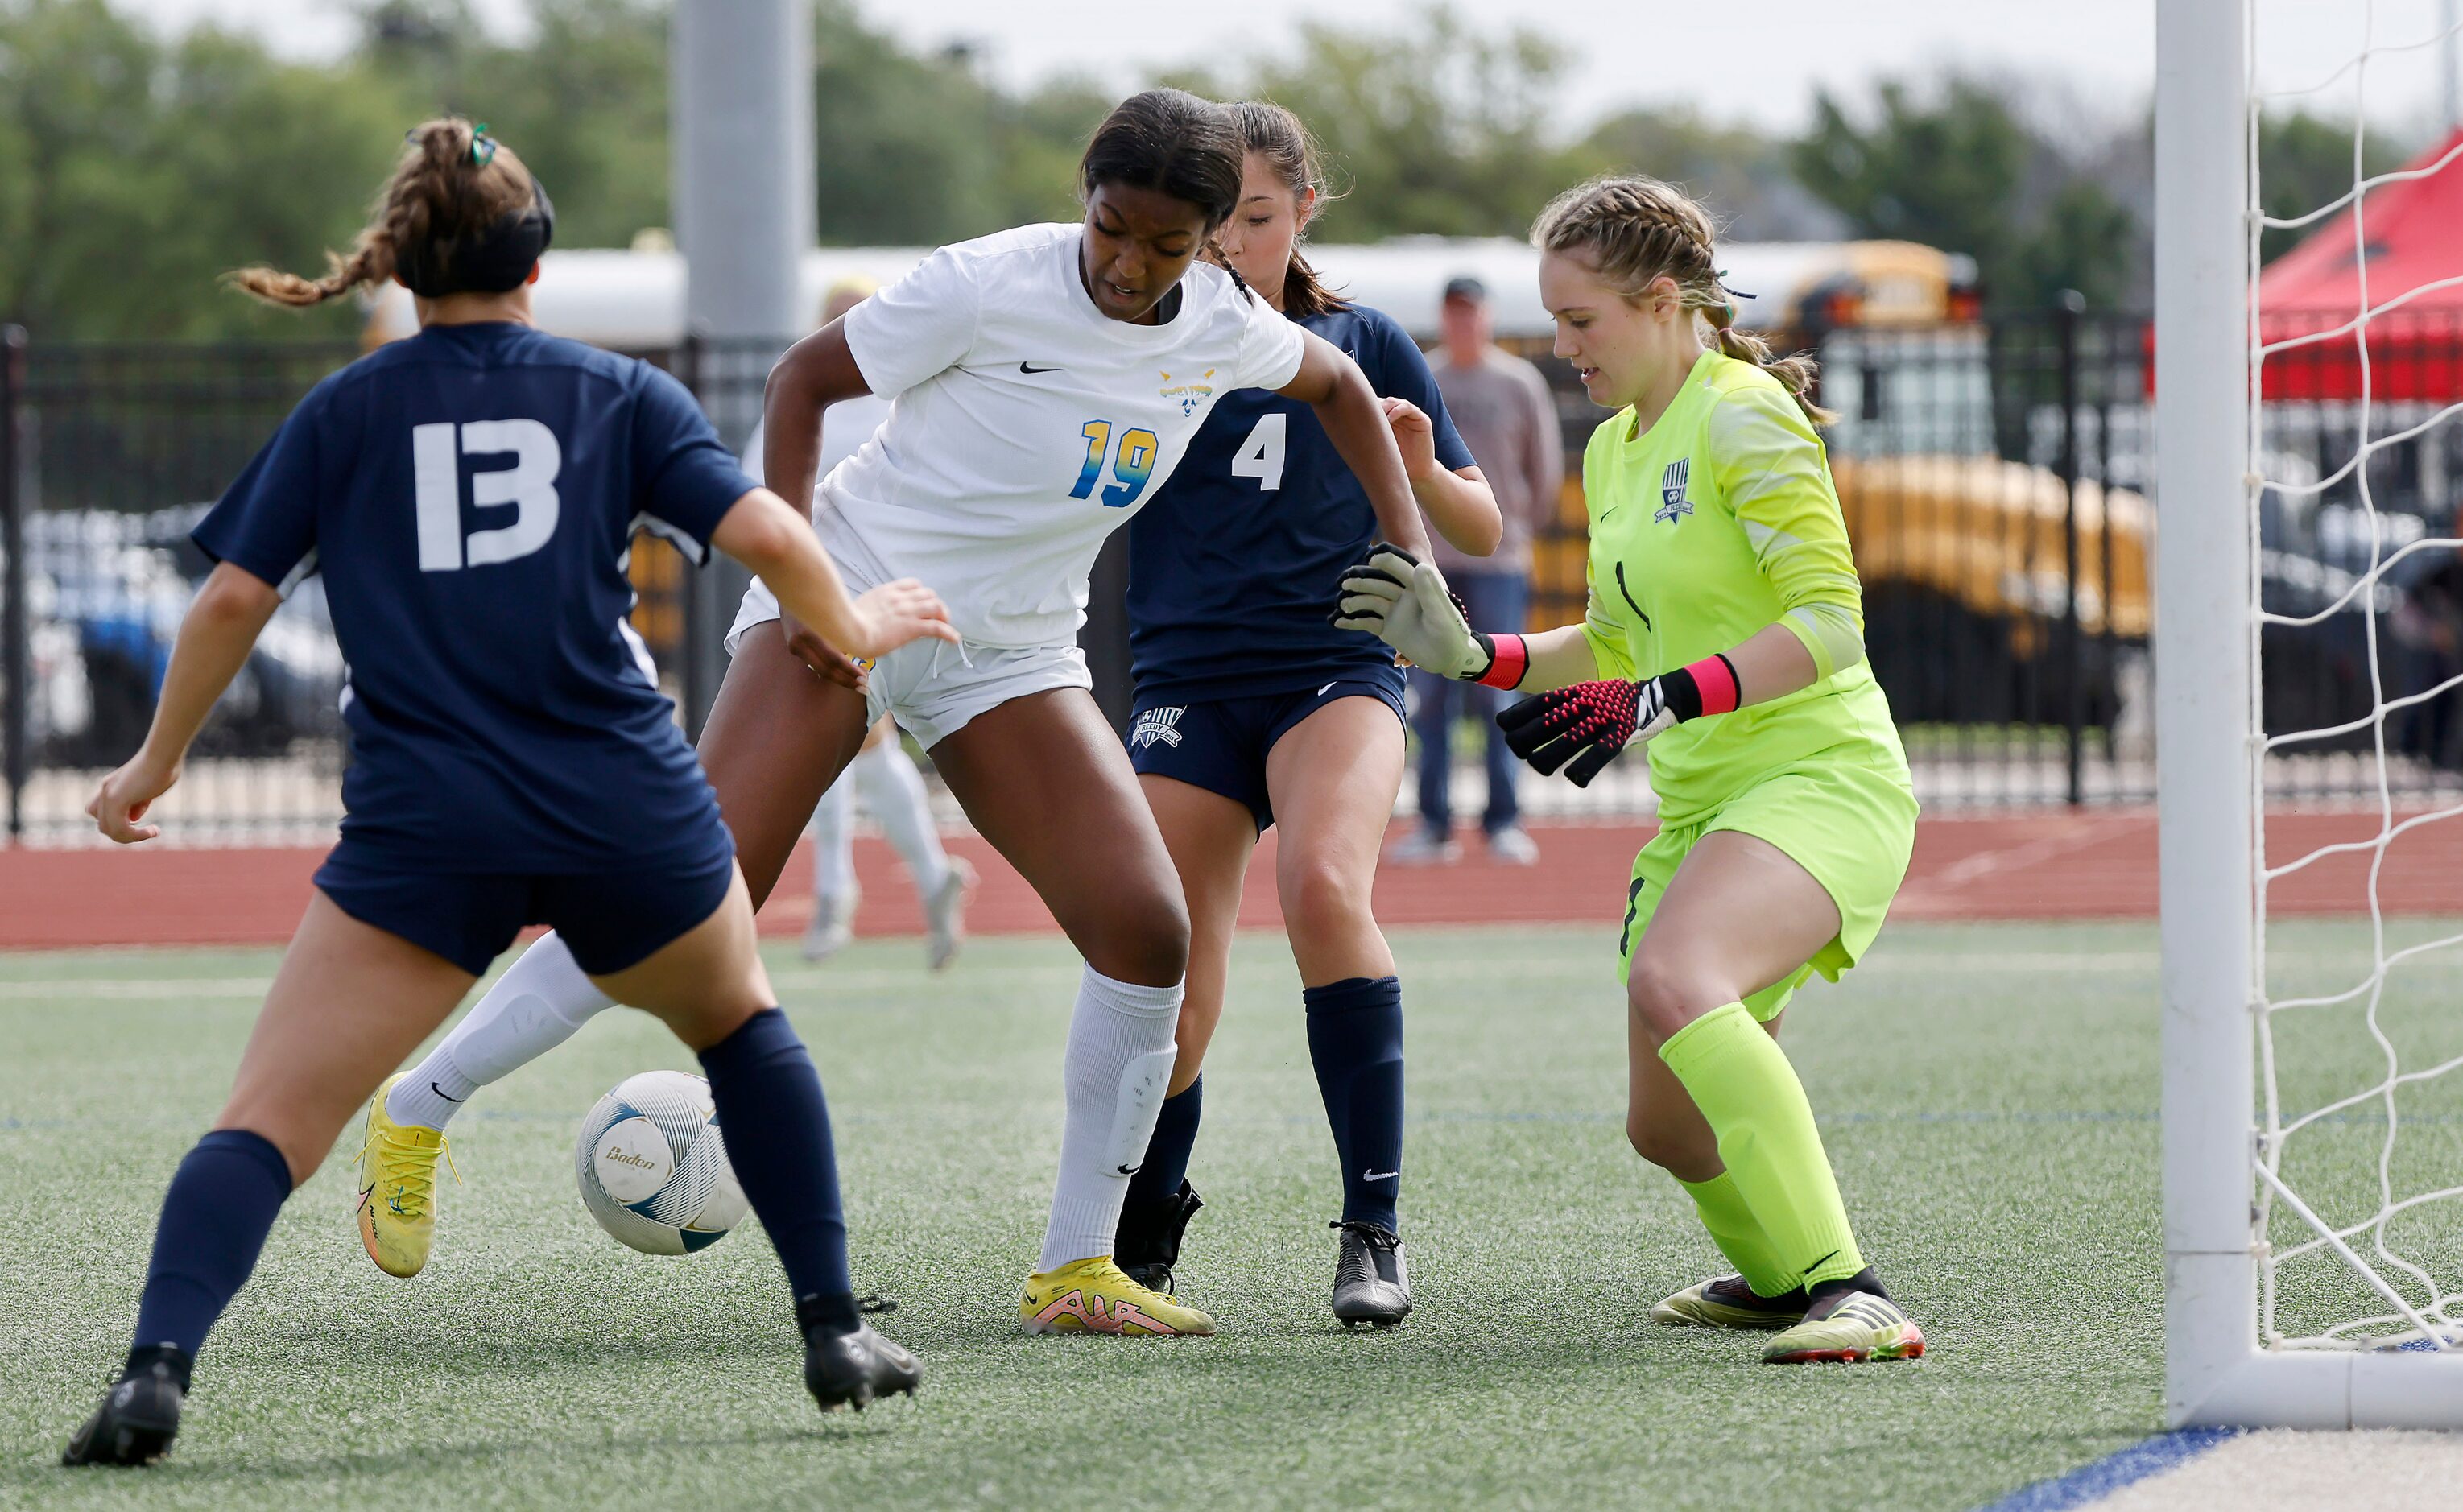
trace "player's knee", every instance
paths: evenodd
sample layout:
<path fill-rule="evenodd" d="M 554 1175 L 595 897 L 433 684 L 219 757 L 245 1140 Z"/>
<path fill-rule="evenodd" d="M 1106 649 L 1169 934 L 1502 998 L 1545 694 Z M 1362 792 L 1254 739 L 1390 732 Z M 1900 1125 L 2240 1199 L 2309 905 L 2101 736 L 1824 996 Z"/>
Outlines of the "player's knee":
<path fill-rule="evenodd" d="M 1175 888 L 1147 890 L 1106 899 L 1091 928 L 1071 932 L 1079 935 L 1081 952 L 1094 970 L 1116 979 L 1140 985 L 1166 986 L 1186 979 L 1191 931 L 1185 901 Z"/>
<path fill-rule="evenodd" d="M 1728 990 L 1670 952 L 1650 949 L 1647 939 L 1635 952 L 1628 974 L 1627 994 L 1630 1012 L 1655 1043 L 1662 1043 L 1698 1017 L 1731 999 Z"/>
<path fill-rule="evenodd" d="M 1313 937 L 1343 938 L 1366 924 L 1373 928 L 1371 906 L 1372 878 L 1336 859 L 1319 856 L 1288 857 L 1279 869 L 1278 890 L 1286 926 L 1297 944 Z"/>

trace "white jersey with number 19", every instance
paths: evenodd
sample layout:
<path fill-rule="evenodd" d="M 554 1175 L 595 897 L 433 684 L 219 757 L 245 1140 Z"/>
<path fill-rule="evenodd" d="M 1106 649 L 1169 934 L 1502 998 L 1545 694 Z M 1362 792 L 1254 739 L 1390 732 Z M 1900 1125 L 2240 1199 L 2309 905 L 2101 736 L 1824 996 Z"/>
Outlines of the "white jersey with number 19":
<path fill-rule="evenodd" d="M 1085 291 L 1079 270 L 1080 227 L 1054 223 L 946 247 L 845 316 L 845 338 L 871 390 L 893 400 L 888 418 L 861 449 L 823 478 L 816 515 L 819 533 L 857 590 L 895 577 L 917 577 L 940 594 L 968 642 L 1009 648 L 1068 644 L 1082 622 L 1091 568 L 1101 544 L 1169 475 L 1219 396 L 1241 387 L 1280 388 L 1297 375 L 1303 352 L 1300 329 L 1209 263 L 1190 268 L 1162 324 L 1128 324 L 1103 317 Z"/>

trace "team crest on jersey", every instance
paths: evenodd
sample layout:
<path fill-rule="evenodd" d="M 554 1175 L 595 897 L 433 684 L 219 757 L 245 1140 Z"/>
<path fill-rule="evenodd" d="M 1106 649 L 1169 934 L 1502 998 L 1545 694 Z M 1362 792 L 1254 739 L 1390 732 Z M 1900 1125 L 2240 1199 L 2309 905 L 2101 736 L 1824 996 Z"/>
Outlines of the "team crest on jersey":
<path fill-rule="evenodd" d="M 1176 727 L 1186 712 L 1185 707 L 1157 707 L 1142 712 L 1134 723 L 1129 742 L 1132 749 L 1141 749 L 1160 743 L 1176 748 L 1183 738 Z"/>
<path fill-rule="evenodd" d="M 1694 509 L 1687 494 L 1689 472 L 1689 457 L 1670 462 L 1665 471 L 1661 487 L 1662 503 L 1654 514 L 1654 522 L 1673 522 L 1681 516 L 1693 515 Z"/>
<path fill-rule="evenodd" d="M 1161 374 L 1163 382 L 1159 391 L 1161 397 L 1177 402 L 1186 419 L 1213 394 L 1214 390 L 1210 383 L 1216 369 L 1208 368 L 1194 380 L 1185 379 L 1176 382 L 1173 375 L 1166 371 Z"/>

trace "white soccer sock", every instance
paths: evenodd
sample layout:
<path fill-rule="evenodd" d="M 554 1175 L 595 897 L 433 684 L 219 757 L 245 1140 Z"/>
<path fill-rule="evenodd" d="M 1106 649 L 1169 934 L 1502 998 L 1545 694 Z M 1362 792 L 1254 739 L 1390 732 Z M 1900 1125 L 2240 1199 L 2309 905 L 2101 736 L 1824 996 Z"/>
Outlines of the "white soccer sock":
<path fill-rule="evenodd" d="M 1130 1175 L 1142 1161 L 1166 1095 L 1176 1054 L 1174 1037 L 1185 983 L 1157 987 L 1133 985 L 1111 979 L 1089 967 L 1084 970 L 1067 1043 L 1064 1072 L 1066 1113 L 1059 1166 L 1038 1272 L 1047 1272 L 1072 1261 L 1111 1254 Z"/>
<path fill-rule="evenodd" d="M 559 937 L 551 931 L 519 956 L 483 997 L 387 1097 L 387 1114 L 397 1123 L 442 1130 L 477 1086 L 490 1084 L 559 1045 L 591 1018 L 616 1003 L 590 982 Z"/>
<path fill-rule="evenodd" d="M 857 883 L 852 851 L 852 785 L 844 773 L 823 795 L 816 809 L 813 824 L 815 840 L 815 892 L 818 899 L 844 899 L 855 891 Z"/>
<path fill-rule="evenodd" d="M 846 774 L 858 784 L 863 801 L 907 866 L 919 895 L 928 899 L 944 886 L 950 867 L 930 811 L 928 796 L 924 780 L 903 747 L 894 738 L 858 756 Z"/>

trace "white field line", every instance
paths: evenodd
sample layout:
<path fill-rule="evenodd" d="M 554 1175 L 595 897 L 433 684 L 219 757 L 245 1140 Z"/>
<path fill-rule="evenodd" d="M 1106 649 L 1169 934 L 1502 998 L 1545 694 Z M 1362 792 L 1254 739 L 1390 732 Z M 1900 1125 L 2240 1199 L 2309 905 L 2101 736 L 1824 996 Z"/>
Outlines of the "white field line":
<path fill-rule="evenodd" d="M 2327 1506 L 2345 1512 L 2416 1512 L 2454 1506 L 2458 1482 L 2463 1484 L 2463 1435 L 2430 1432 L 2376 1431 L 2302 1433 L 2278 1430 L 2242 1435 L 2225 1441 L 2182 1464 L 2080 1505 L 2082 1512 L 2177 1512 L 2184 1508 L 2233 1508 L 2239 1512 L 2309 1512 Z"/>

